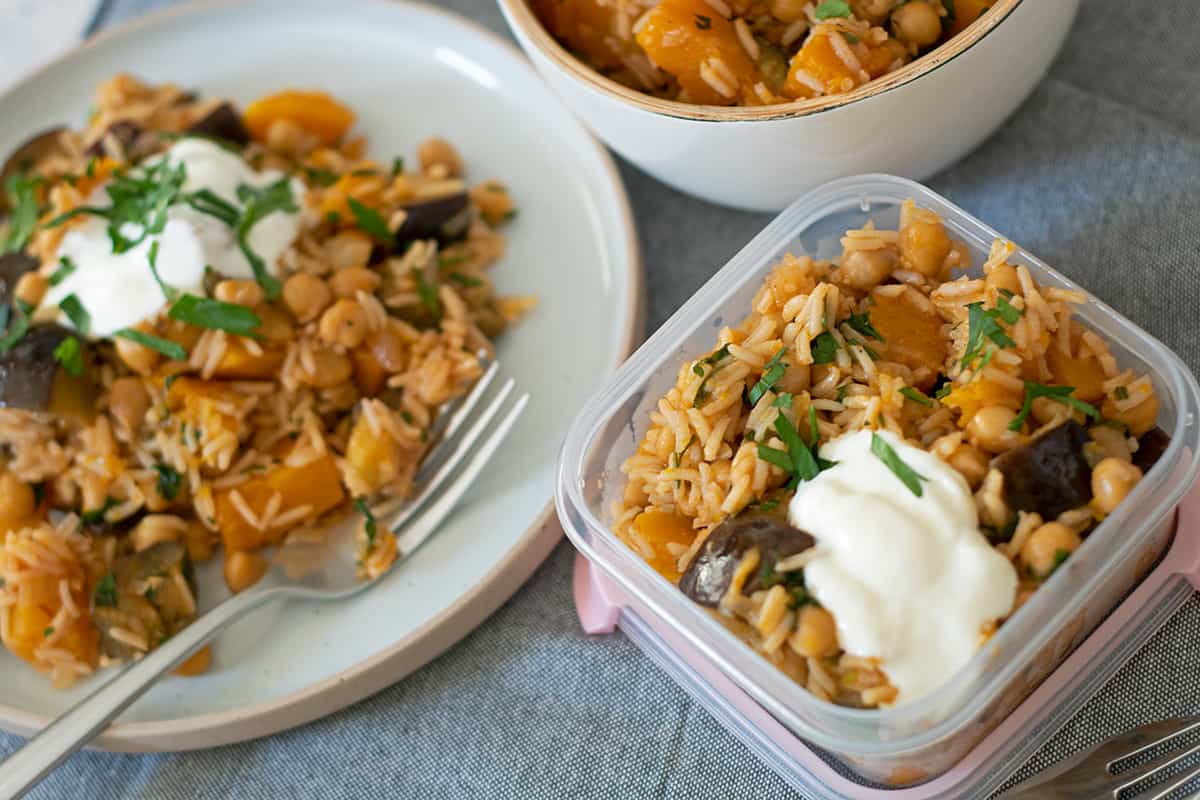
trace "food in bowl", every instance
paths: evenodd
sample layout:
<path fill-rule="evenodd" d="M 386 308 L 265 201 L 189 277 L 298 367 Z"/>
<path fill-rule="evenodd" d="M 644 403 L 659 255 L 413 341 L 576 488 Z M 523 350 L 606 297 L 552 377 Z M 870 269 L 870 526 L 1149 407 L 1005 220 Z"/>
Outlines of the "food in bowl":
<path fill-rule="evenodd" d="M 899 68 L 957 35 L 990 7 L 989 0 L 626 0 L 534 0 L 533 9 L 543 24 L 563 45 L 599 72 L 628 87 L 666 99 L 704 105 L 770 105 L 848 92 Z"/>
<path fill-rule="evenodd" d="M 419 145 L 416 162 L 368 159 L 365 139 L 352 133 L 355 112 L 324 92 L 287 90 L 256 100 L 244 109 L 177 88 L 118 76 L 102 84 L 85 129 L 46 131 L 18 150 L 4 169 L 7 209 L 0 269 L 4 334 L 0 338 L 0 526 L 0 638 L 8 649 L 64 686 L 102 664 L 139 657 L 194 619 L 198 609 L 193 564 L 220 556 L 229 590 L 242 591 L 261 577 L 268 564 L 261 550 L 291 535 L 318 537 L 330 520 L 355 506 L 363 513 L 356 542 L 364 577 L 378 576 L 397 558 L 395 537 L 371 518 L 370 502 L 408 494 L 442 405 L 470 390 L 493 348 L 493 341 L 530 306 L 529 299 L 498 297 L 486 270 L 504 254 L 500 228 L 516 211 L 506 187 L 493 180 L 467 186 L 463 159 L 449 142 L 435 137 Z M 182 667 L 185 674 L 203 671 L 210 657 L 204 650 Z"/>
<path fill-rule="evenodd" d="M 1167 437 L 1156 428 L 1158 398 L 1150 378 L 1121 369 L 1105 341 L 1074 318 L 1073 306 L 1086 300 L 1080 292 L 1038 284 L 1025 266 L 1008 262 L 1015 247 L 996 240 L 978 278 L 952 276 L 970 266 L 967 246 L 952 239 L 937 215 L 906 201 L 897 230 L 846 230 L 840 257 L 828 262 L 788 255 L 772 268 L 742 324 L 721 330 L 714 349 L 680 366 L 674 387 L 659 399 L 638 449 L 622 466 L 628 481 L 615 511 L 614 532 L 657 571 L 812 694 L 839 705 L 872 708 L 908 704 L 938 689 L 1071 557 L 1101 520 L 1116 509 L 1163 452 Z"/>

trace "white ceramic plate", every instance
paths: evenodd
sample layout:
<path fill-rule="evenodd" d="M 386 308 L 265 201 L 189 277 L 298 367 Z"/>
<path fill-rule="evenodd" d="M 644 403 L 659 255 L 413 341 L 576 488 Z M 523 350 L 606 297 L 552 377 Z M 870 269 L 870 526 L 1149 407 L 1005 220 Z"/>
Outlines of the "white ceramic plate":
<path fill-rule="evenodd" d="M 135 704 L 94 744 L 114 750 L 171 750 L 207 747 L 264 735 L 322 716 L 389 685 L 434 657 L 482 621 L 524 581 L 561 535 L 549 509 L 556 452 L 574 412 L 628 352 L 640 327 L 641 268 L 625 192 L 607 154 L 557 102 L 515 49 L 472 23 L 425 6 L 368 0 L 258 0 L 246 4 L 212 3 L 156 15 L 103 36 L 34 75 L 0 98 L 0 153 L 6 153 L 32 132 L 56 123 L 81 123 L 97 81 L 122 70 L 242 101 L 285 87 L 325 88 L 355 109 L 373 155 L 412 154 L 424 137 L 442 134 L 460 146 L 471 178 L 497 177 L 509 185 L 522 213 L 511 226 L 508 253 L 494 273 L 501 292 L 537 294 L 539 307 L 503 339 L 498 351 L 502 369 L 533 396 L 529 407 L 498 458 L 440 532 L 376 588 L 343 604 L 295 604 L 264 609 L 217 641 L 213 670 L 198 679 L 168 678 Z M 0 727 L 26 735 L 80 699 L 99 682 L 95 679 L 62 693 L 6 651 L 0 657 Z M 219 594 L 217 570 L 202 570 L 201 596 Z"/>

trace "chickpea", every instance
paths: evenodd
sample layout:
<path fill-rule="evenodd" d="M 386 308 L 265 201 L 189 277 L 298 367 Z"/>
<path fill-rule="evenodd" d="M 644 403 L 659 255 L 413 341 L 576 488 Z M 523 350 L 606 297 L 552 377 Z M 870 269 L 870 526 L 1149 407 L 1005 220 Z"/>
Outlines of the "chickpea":
<path fill-rule="evenodd" d="M 393 373 L 402 371 L 405 367 L 407 350 L 403 339 L 394 327 L 390 324 L 383 329 L 374 333 L 367 339 L 367 343 L 376 359 L 385 370 Z"/>
<path fill-rule="evenodd" d="M 321 278 L 305 273 L 297 273 L 288 278 L 282 287 L 282 296 L 284 303 L 299 322 L 305 323 L 317 318 L 332 303 L 332 293 L 328 285 Z"/>
<path fill-rule="evenodd" d="M 288 314 L 274 305 L 265 303 L 258 306 L 253 310 L 260 320 L 260 326 L 255 330 L 257 334 L 267 341 L 276 343 L 287 342 L 293 337 L 294 326 Z"/>
<path fill-rule="evenodd" d="M 947 256 L 950 252 L 952 244 L 943 224 L 935 219 L 918 219 L 911 222 L 901 230 L 899 247 L 901 259 L 905 266 L 927 277 L 934 277 L 940 272 Z M 911 2 L 907 5 L 925 5 L 922 3 Z"/>
<path fill-rule="evenodd" d="M 180 539 L 185 529 L 183 522 L 179 517 L 167 514 L 148 514 L 141 519 L 130 534 L 130 540 L 135 550 L 139 552 L 161 542 L 174 542 Z"/>
<path fill-rule="evenodd" d="M 1021 432 L 1010 430 L 1008 426 L 1016 417 L 1016 411 L 1003 406 L 994 405 L 984 407 L 978 410 L 969 422 L 966 429 L 967 435 L 972 444 L 984 451 L 992 453 L 1002 453 L 1020 444 L 1022 439 Z"/>
<path fill-rule="evenodd" d="M 281 153 L 295 157 L 301 157 L 308 154 L 319 143 L 317 138 L 308 132 L 298 123 L 283 116 L 273 121 L 269 126 L 266 133 L 266 143 L 269 149 Z"/>
<path fill-rule="evenodd" d="M 805 18 L 808 0 L 771 0 L 769 5 L 771 14 L 781 21 L 787 23 L 792 23 Z"/>
<path fill-rule="evenodd" d="M 1031 405 L 1031 413 L 1035 421 L 1042 425 L 1066 421 L 1069 417 L 1079 422 L 1083 422 L 1084 417 L 1082 412 L 1052 398 L 1048 397 L 1039 397 L 1034 399 Z"/>
<path fill-rule="evenodd" d="M 268 565 L 265 558 L 258 553 L 249 551 L 234 551 L 227 554 L 223 566 L 224 578 L 230 590 L 236 594 L 254 585 L 265 575 Z"/>
<path fill-rule="evenodd" d="M 1021 294 L 1022 289 L 1016 268 L 1008 264 L 1000 264 L 992 269 L 987 275 L 985 281 L 988 286 L 998 291 L 1003 290 L 1015 294 Z"/>
<path fill-rule="evenodd" d="M 1050 522 L 1042 525 L 1033 531 L 1026 540 L 1020 551 L 1020 559 L 1036 577 L 1047 578 L 1066 556 L 1078 549 L 1082 542 L 1078 532 L 1058 522 Z"/>
<path fill-rule="evenodd" d="M 109 391 L 110 416 L 124 429 L 131 432 L 137 431 L 143 421 L 150 406 L 150 398 L 141 379 L 134 377 L 124 377 L 114 380 Z"/>
<path fill-rule="evenodd" d="M 354 298 L 359 290 L 372 293 L 377 289 L 381 281 L 379 275 L 370 269 L 363 267 L 349 267 L 337 271 L 330 277 L 328 282 L 334 296 L 338 298 Z"/>
<path fill-rule="evenodd" d="M 1130 408 L 1118 409 L 1115 398 L 1109 396 L 1104 400 L 1101 411 L 1105 418 L 1121 422 L 1128 426 L 1129 432 L 1134 436 L 1141 436 L 1153 428 L 1156 424 L 1159 406 L 1157 395 L 1152 392 L 1145 400 Z"/>
<path fill-rule="evenodd" d="M 350 229 L 338 233 L 326 241 L 324 248 L 326 259 L 337 270 L 352 267 L 363 267 L 367 265 L 375 244 L 369 235 L 359 229 Z"/>
<path fill-rule="evenodd" d="M 257 282 L 250 280 L 233 279 L 221 281 L 217 284 L 214 291 L 215 298 L 223 302 L 246 306 L 251 308 L 262 302 L 264 295 L 262 288 Z"/>
<path fill-rule="evenodd" d="M 189 558 L 195 563 L 206 561 L 211 558 L 214 552 L 214 534 L 198 521 L 190 521 L 183 535 L 183 542 L 187 550 Z"/>
<path fill-rule="evenodd" d="M 1101 461 L 1093 468 L 1091 480 L 1094 507 L 1104 514 L 1111 514 L 1143 477 L 1142 471 L 1130 462 L 1110 457 Z"/>
<path fill-rule="evenodd" d="M 32 306 L 37 306 L 41 302 L 49 287 L 49 280 L 34 270 L 23 274 L 18 280 L 14 292 L 16 298 Z"/>
<path fill-rule="evenodd" d="M 193 677 L 202 674 L 208 670 L 211 664 L 212 658 L 211 645 L 205 645 L 182 663 L 175 669 L 174 674 L 184 677 Z"/>
<path fill-rule="evenodd" d="M 423 173 L 431 173 L 440 172 L 442 177 L 457 177 L 462 175 L 464 171 L 464 165 L 455 147 L 441 137 L 431 137 L 420 144 L 417 153 Z"/>
<path fill-rule="evenodd" d="M 1089 435 L 1095 444 L 1100 455 L 1099 460 L 1110 458 L 1116 458 L 1129 463 L 1132 459 L 1128 438 L 1122 431 L 1112 426 L 1100 424 L 1089 429 Z"/>
<path fill-rule="evenodd" d="M 869 22 L 873 25 L 878 25 L 885 20 L 894 4 L 894 0 L 851 0 L 851 7 L 856 17 Z"/>
<path fill-rule="evenodd" d="M 318 332 L 322 339 L 332 344 L 338 344 L 350 349 L 360 345 L 368 332 L 367 314 L 360 304 L 350 299 L 340 299 L 324 312 L 320 320 Z"/>
<path fill-rule="evenodd" d="M 891 15 L 892 27 L 895 36 L 902 41 L 924 48 L 936 43 L 942 34 L 941 20 L 938 13 L 931 3 L 920 0 L 910 0 L 894 10 Z"/>
<path fill-rule="evenodd" d="M 872 289 L 886 279 L 899 264 L 899 254 L 892 246 L 874 250 L 855 250 L 848 253 L 842 258 L 840 274 L 842 282 L 851 288 L 861 291 L 866 291 Z"/>
<path fill-rule="evenodd" d="M 32 487 L 9 472 L 5 472 L 0 475 L 0 520 L 6 525 L 18 525 L 32 516 L 36 506 L 34 493 Z"/>
<path fill-rule="evenodd" d="M 330 388 L 349 380 L 352 372 L 352 365 L 350 360 L 346 355 L 327 348 L 314 348 L 313 355 L 316 370 L 314 374 L 305 376 L 308 384 L 317 388 Z"/>
<path fill-rule="evenodd" d="M 831 613 L 825 609 L 814 605 L 805 605 L 800 609 L 795 632 L 791 636 L 790 647 L 801 656 L 818 658 L 833 655 L 838 649 L 836 623 Z"/>
<path fill-rule="evenodd" d="M 159 362 L 159 354 L 154 350 L 125 338 L 115 338 L 114 343 L 116 354 L 132 371 L 142 375 L 150 375 Z M 146 321 L 135 326 L 136 329 L 150 335 L 156 335 L 154 330 Z"/>
<path fill-rule="evenodd" d="M 987 456 L 974 446 L 964 443 L 957 448 L 948 459 L 948 463 L 965 478 L 972 490 L 978 488 L 987 474 L 989 467 L 989 460 Z"/>
<path fill-rule="evenodd" d="M 495 181 L 486 181 L 471 188 L 469 195 L 471 200 L 479 210 L 484 219 L 491 225 L 497 225 L 509 218 L 515 210 L 515 205 L 505 186 Z"/>

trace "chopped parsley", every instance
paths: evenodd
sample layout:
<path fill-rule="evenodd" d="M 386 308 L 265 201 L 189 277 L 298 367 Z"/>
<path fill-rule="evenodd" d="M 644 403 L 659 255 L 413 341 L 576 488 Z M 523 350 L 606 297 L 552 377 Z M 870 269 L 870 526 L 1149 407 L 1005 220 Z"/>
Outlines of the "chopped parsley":
<path fill-rule="evenodd" d="M 392 177 L 396 177 L 404 173 L 404 158 L 399 156 L 398 156 L 393 159 L 391 170 Z"/>
<path fill-rule="evenodd" d="M 339 225 L 341 221 L 341 213 L 331 210 L 326 213 L 325 218 L 326 222 L 332 225 Z"/>
<path fill-rule="evenodd" d="M 76 266 L 72 259 L 65 255 L 60 258 L 59 267 L 51 275 L 48 280 L 49 286 L 54 287 L 56 286 L 72 274 L 76 270 Z"/>
<path fill-rule="evenodd" d="M 1125 386 L 1117 386 L 1114 391 L 1114 395 L 1117 400 L 1124 400 L 1128 399 L 1129 395 L 1128 390 Z"/>
<path fill-rule="evenodd" d="M 421 268 L 414 268 L 413 273 L 417 293 L 421 303 L 430 313 L 433 317 L 435 322 L 440 322 L 442 315 L 442 310 L 436 285 L 426 280 Z"/>
<path fill-rule="evenodd" d="M 707 30 L 711 29 L 712 25 L 711 17 L 705 15 L 697 14 L 695 15 L 695 25 L 700 30 Z"/>
<path fill-rule="evenodd" d="M 823 332 L 813 339 L 811 343 L 811 351 L 814 364 L 827 364 L 835 362 L 839 345 L 836 339 L 828 332 Z"/>
<path fill-rule="evenodd" d="M 838 386 L 835 398 L 836 402 L 841 403 L 846 399 L 851 382 L 848 381 Z"/>
<path fill-rule="evenodd" d="M 103 523 L 106 515 L 109 510 L 121 504 L 120 500 L 111 496 L 107 496 L 101 508 L 80 512 L 80 521 L 86 525 L 97 525 Z"/>
<path fill-rule="evenodd" d="M 909 399 L 922 405 L 929 407 L 933 407 L 934 403 L 932 399 L 913 387 L 905 386 L 899 390 L 900 394 Z"/>
<path fill-rule="evenodd" d="M 1025 398 L 1021 409 L 1015 418 L 1008 424 L 1008 429 L 1012 431 L 1019 431 L 1032 410 L 1032 402 L 1039 397 L 1047 397 L 1081 412 L 1086 416 L 1099 420 L 1101 415 L 1098 410 L 1090 404 L 1072 396 L 1075 387 L 1065 386 L 1051 386 L 1025 380 Z"/>
<path fill-rule="evenodd" d="M 44 629 L 43 634 L 44 638 L 49 638 L 53 634 L 55 630 L 55 626 L 49 626 Z"/>
<path fill-rule="evenodd" d="M 396 244 L 395 236 L 381 215 L 376 211 L 368 207 L 352 197 L 347 197 L 347 204 L 354 217 L 358 227 L 390 248 L 394 248 Z"/>
<path fill-rule="evenodd" d="M 148 254 L 148 259 L 149 267 L 153 277 L 165 298 L 169 302 L 174 301 L 178 295 L 178 291 L 166 285 L 159 275 L 157 268 L 157 261 L 159 249 L 159 241 L 155 240 L 150 246 Z"/>
<path fill-rule="evenodd" d="M 59 303 L 59 307 L 71 322 L 74 327 L 79 331 L 86 334 L 90 327 L 90 315 L 74 293 L 68 295 Z"/>
<path fill-rule="evenodd" d="M 978 359 L 985 354 L 986 341 L 990 341 L 1000 348 L 1010 348 L 1016 344 L 996 319 L 1007 319 L 999 308 L 985 310 L 981 302 L 968 304 L 968 338 L 965 352 L 961 361 L 961 367 L 967 368 Z"/>
<path fill-rule="evenodd" d="M 881 460 L 916 497 L 923 497 L 923 488 L 920 481 L 929 480 L 918 473 L 906 464 L 884 438 L 876 432 L 872 432 L 871 445 L 871 452 Z"/>
<path fill-rule="evenodd" d="M 123 328 L 113 334 L 113 338 L 122 338 L 151 349 L 173 360 L 181 361 L 186 359 L 188 355 L 187 350 L 181 345 L 175 342 L 152 335 L 135 329 Z M 170 384 L 180 376 L 176 374 L 167 377 L 163 387 L 169 389 Z"/>
<path fill-rule="evenodd" d="M 817 7 L 815 11 L 815 15 L 817 19 L 822 20 L 833 18 L 849 18 L 853 15 L 849 4 L 844 0 L 824 0 Z"/>
<path fill-rule="evenodd" d="M 448 278 L 466 287 L 471 288 L 477 287 L 483 285 L 483 281 L 478 278 L 458 272 L 449 272 Z"/>
<path fill-rule="evenodd" d="M 81 344 L 75 336 L 68 336 L 60 342 L 53 352 L 54 359 L 61 365 L 68 374 L 75 377 L 82 376 L 84 369 L 83 353 Z"/>
<path fill-rule="evenodd" d="M 1013 516 L 1003 527 L 997 527 L 986 525 L 982 526 L 983 530 L 990 542 L 997 543 L 1006 542 L 1010 541 L 1015 531 L 1018 521 L 1018 516 Z"/>
<path fill-rule="evenodd" d="M 176 470 L 168 464 L 160 462 L 154 465 L 154 469 L 158 474 L 156 489 L 159 495 L 168 502 L 176 500 L 182 484 L 183 476 Z"/>
<path fill-rule="evenodd" d="M 243 336 L 252 336 L 261 323 L 260 318 L 248 307 L 208 298 L 203 298 L 188 294 L 184 294 L 175 301 L 168 312 L 168 318 L 205 328 L 216 329 Z"/>
<path fill-rule="evenodd" d="M 1053 563 L 1049 571 L 1047 572 L 1045 577 L 1048 578 L 1054 574 L 1071 555 L 1070 551 L 1063 549 L 1058 549 L 1055 551 Z"/>
<path fill-rule="evenodd" d="M 760 585 L 763 589 L 769 589 L 776 585 L 781 585 L 793 597 L 788 608 L 793 611 L 803 605 L 810 604 L 817 605 L 816 601 L 806 588 L 803 570 L 795 570 L 784 572 L 777 571 L 772 563 L 764 562 L 760 568 L 758 577 Z"/>
<path fill-rule="evenodd" d="M 725 345 L 703 359 L 694 363 L 692 367 L 693 374 L 703 377 L 693 397 L 693 406 L 699 408 L 706 402 L 709 396 L 706 387 L 707 382 L 717 370 L 719 363 L 729 356 L 729 345 Z M 711 370 L 705 370 L 705 366 L 711 366 Z"/>
<path fill-rule="evenodd" d="M 836 465 L 818 457 L 816 451 L 819 444 L 816 411 L 810 405 L 809 410 L 810 436 L 811 444 L 806 444 L 792 422 L 781 411 L 776 417 L 774 424 L 775 430 L 786 449 L 779 450 L 762 443 L 757 444 L 758 457 L 779 468 L 791 477 L 788 486 L 793 489 L 799 482 L 811 480 L 822 471 Z"/>
<path fill-rule="evenodd" d="M 280 293 L 280 282 L 271 274 L 262 258 L 249 247 L 248 236 L 251 228 L 264 218 L 277 211 L 295 212 L 299 210 L 292 195 L 290 184 L 287 178 L 283 178 L 261 189 L 244 184 L 237 186 L 237 196 L 244 206 L 234 227 L 239 248 L 251 266 L 256 280 L 263 289 L 267 299 L 275 299 Z"/>
<path fill-rule="evenodd" d="M 336 173 L 330 170 L 305 166 L 299 167 L 309 182 L 321 187 L 326 187 L 330 186 L 338 181 L 340 176 Z"/>
<path fill-rule="evenodd" d="M 754 509 L 762 513 L 769 513 L 774 510 L 779 506 L 781 501 L 776 498 L 763 501 L 753 506 Z"/>
<path fill-rule="evenodd" d="M 355 500 L 354 507 L 364 516 L 364 530 L 366 537 L 368 550 L 373 548 L 377 534 L 377 521 L 373 513 L 363 497 Z"/>
<path fill-rule="evenodd" d="M 793 404 L 794 398 L 792 394 L 784 392 L 779 394 L 772 403 L 772 407 L 779 408 L 790 408 Z"/>
<path fill-rule="evenodd" d="M 1009 298 L 1002 295 L 996 299 L 996 313 L 1006 324 L 1013 325 L 1018 321 L 1024 312 L 1009 302 Z"/>
<path fill-rule="evenodd" d="M 3 252 L 22 251 L 36 229 L 39 212 L 37 196 L 37 188 L 41 179 L 18 173 L 10 176 L 5 183 L 4 189 L 12 209 L 8 227 L 3 243 Z"/>
<path fill-rule="evenodd" d="M 873 326 L 870 320 L 869 313 L 863 313 L 859 314 L 851 314 L 845 322 L 848 326 L 866 338 L 874 339 L 880 342 L 885 342 L 885 340 Z"/>
<path fill-rule="evenodd" d="M 759 401 L 783 376 L 788 367 L 781 361 L 786 352 L 786 347 L 782 347 L 766 364 L 761 377 L 750 389 L 747 395 L 747 402 L 752 407 L 756 406 Z"/>
<path fill-rule="evenodd" d="M 97 583 L 94 590 L 93 599 L 94 606 L 99 607 L 115 607 L 117 604 L 117 588 L 115 578 L 112 573 L 106 573 Z"/>
<path fill-rule="evenodd" d="M 23 339 L 27 332 L 30 324 L 29 313 L 24 305 L 18 299 L 15 316 L 12 315 L 7 306 L 3 307 L 5 316 L 11 316 L 6 332 L 0 339 L 0 353 L 7 352 Z"/>

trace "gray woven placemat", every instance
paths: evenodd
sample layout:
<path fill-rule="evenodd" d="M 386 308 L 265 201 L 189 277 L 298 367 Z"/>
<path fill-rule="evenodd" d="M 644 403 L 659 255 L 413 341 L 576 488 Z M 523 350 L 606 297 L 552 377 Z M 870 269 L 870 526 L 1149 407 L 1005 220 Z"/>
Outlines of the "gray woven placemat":
<path fill-rule="evenodd" d="M 564 543 L 519 593 L 479 630 L 417 674 L 373 698 L 313 724 L 263 740 L 198 753 L 143 756 L 78 754 L 32 796 L 39 798 L 362 798 L 781 798 L 798 796 L 684 695 L 621 635 L 585 638 L 574 617 L 570 586 L 572 551 Z M 1166 342 L 1194 369 L 1200 361 L 1200 318 L 1196 313 L 1200 217 L 1200 16 L 1188 0 L 1086 0 L 1072 36 L 1048 78 L 1002 130 L 963 162 L 930 181 L 932 187 L 1036 252 Z M 639 222 L 647 267 L 651 327 L 660 324 L 769 218 L 725 210 L 679 195 L 624 164 L 622 170 Z M 1025 768 L 1027 774 L 1134 724 L 1200 708 L 1200 601 L 1194 598 Z M 488 0 L 455 0 L 443 3 L 501 32 L 504 24 Z M 107 25 L 171 2 L 113 0 Z M 15 738 L 0 735 L 0 755 L 20 744 Z"/>

